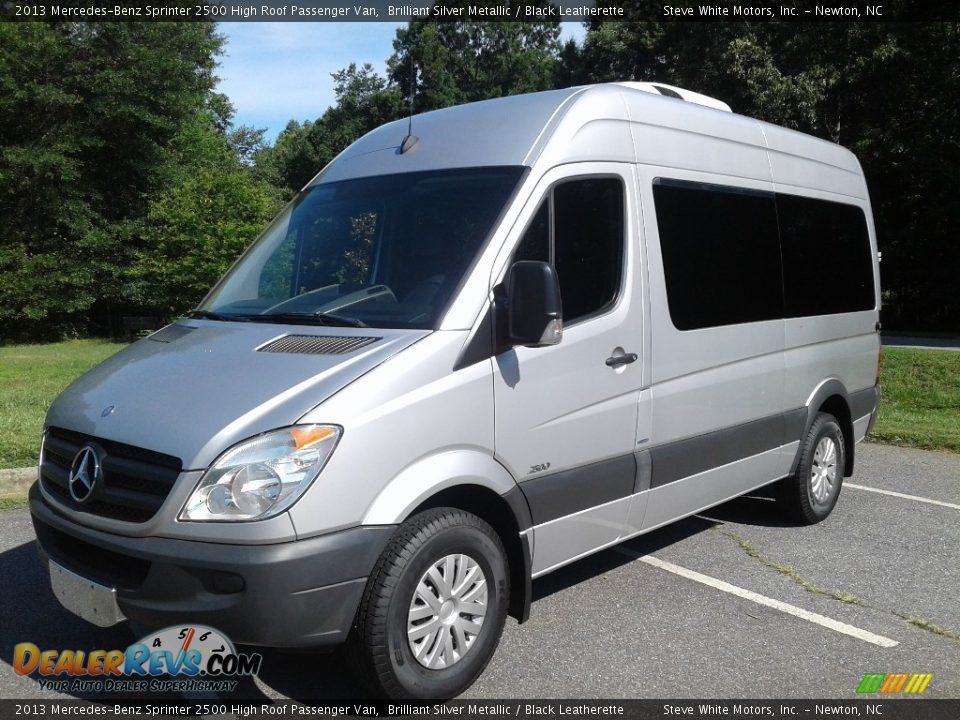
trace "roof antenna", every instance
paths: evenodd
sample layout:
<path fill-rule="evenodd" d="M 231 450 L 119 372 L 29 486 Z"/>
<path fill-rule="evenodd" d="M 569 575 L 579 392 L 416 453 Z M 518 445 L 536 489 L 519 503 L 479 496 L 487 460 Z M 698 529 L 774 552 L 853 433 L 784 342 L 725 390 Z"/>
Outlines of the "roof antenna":
<path fill-rule="evenodd" d="M 411 53 L 410 58 L 411 75 L 410 84 L 410 89 L 408 95 L 409 108 L 408 123 L 408 131 L 406 136 L 402 142 L 399 150 L 400 154 L 404 154 L 413 148 L 420 139 L 412 134 L 412 124 L 414 95 L 417 77 L 417 69 Z"/>

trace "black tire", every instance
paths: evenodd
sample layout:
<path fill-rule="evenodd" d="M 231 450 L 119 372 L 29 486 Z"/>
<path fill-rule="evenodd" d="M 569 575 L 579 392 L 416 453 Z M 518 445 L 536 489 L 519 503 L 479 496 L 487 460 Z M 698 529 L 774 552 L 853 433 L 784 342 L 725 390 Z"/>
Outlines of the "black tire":
<path fill-rule="evenodd" d="M 835 507 L 841 491 L 846 460 L 846 451 L 843 433 L 836 419 L 832 415 L 825 413 L 818 413 L 802 443 L 800 458 L 795 472 L 792 476 L 781 481 L 777 498 L 779 505 L 790 518 L 801 524 L 816 524 L 827 518 Z M 831 483 L 827 483 L 827 491 L 818 498 L 814 488 L 814 471 L 818 446 L 826 439 L 833 444 L 835 452 L 833 460 L 835 471 L 835 480 Z"/>
<path fill-rule="evenodd" d="M 347 646 L 348 657 L 374 695 L 398 699 L 447 699 L 460 694 L 470 686 L 483 671 L 496 649 L 504 624 L 509 603 L 509 565 L 501 539 L 489 524 L 473 514 L 453 508 L 439 508 L 422 512 L 403 523 L 379 559 L 368 581 Z M 429 669 L 415 657 L 407 637 L 408 617 L 415 591 L 429 568 L 448 555 L 465 554 L 477 564 L 486 582 L 486 612 L 478 630 L 459 659 L 440 669 Z M 454 616 L 476 619 L 456 612 Z"/>

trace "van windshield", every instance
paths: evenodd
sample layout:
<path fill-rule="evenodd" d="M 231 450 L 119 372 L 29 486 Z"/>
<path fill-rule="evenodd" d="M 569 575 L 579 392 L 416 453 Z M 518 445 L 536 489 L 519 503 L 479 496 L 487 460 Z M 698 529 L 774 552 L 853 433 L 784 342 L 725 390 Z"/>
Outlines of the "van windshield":
<path fill-rule="evenodd" d="M 227 320 L 427 329 L 435 327 L 455 291 L 491 231 L 522 176 L 522 167 L 489 167 L 399 174 L 320 184 L 307 189 L 294 199 L 190 316 Z"/>

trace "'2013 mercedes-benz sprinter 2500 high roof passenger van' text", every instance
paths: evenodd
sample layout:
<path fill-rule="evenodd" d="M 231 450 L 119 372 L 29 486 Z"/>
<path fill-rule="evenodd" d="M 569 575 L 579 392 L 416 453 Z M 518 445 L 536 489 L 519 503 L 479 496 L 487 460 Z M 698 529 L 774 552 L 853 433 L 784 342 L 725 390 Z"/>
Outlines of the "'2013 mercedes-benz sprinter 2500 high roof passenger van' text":
<path fill-rule="evenodd" d="M 657 84 L 616 83 L 501 98 L 414 116 L 379 128 L 351 145 L 304 188 L 192 313 L 120 352 L 72 384 L 53 404 L 45 421 L 39 477 L 29 500 L 39 542 L 61 599 L 74 613 L 104 625 L 128 619 L 154 628 L 187 622 L 211 624 L 239 643 L 282 647 L 346 645 L 376 691 L 394 697 L 450 697 L 469 686 L 492 657 L 508 613 L 523 622 L 529 614 L 532 579 L 609 546 L 772 483 L 785 510 L 800 522 L 816 523 L 830 514 L 876 412 L 879 339 L 876 243 L 865 179 L 854 155 L 839 146 L 735 114 L 714 99 Z"/>

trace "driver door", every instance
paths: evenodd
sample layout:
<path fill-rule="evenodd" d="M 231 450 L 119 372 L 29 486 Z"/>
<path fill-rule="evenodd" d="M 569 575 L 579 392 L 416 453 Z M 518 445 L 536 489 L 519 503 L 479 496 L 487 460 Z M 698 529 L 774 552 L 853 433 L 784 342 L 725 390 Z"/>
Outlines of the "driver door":
<path fill-rule="evenodd" d="M 540 574 L 614 541 L 622 535 L 637 486 L 637 466 L 634 458 L 643 361 L 642 302 L 636 234 L 636 202 L 632 166 L 612 163 L 592 163 L 560 168 L 545 177 L 514 237 L 514 252 L 506 267 L 516 260 L 550 261 L 557 271 L 563 307 L 564 334 L 559 345 L 538 348 L 514 347 L 495 357 L 495 455 L 517 478 L 530 506 L 533 520 L 533 574 Z"/>

